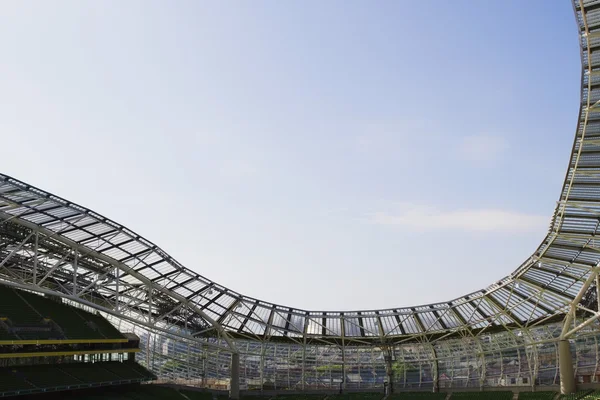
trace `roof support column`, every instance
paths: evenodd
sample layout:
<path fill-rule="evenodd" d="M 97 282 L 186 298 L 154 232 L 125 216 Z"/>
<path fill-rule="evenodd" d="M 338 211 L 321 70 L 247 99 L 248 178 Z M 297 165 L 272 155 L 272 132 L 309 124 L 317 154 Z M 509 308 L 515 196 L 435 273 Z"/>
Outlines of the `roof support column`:
<path fill-rule="evenodd" d="M 561 394 L 570 394 L 575 392 L 575 382 L 573 368 L 572 358 L 569 341 L 565 339 L 558 341 L 559 366 L 560 376 L 560 382 Z"/>
<path fill-rule="evenodd" d="M 261 342 L 260 359 L 259 365 L 260 371 L 259 370 L 260 376 L 260 388 L 261 394 L 264 389 L 264 377 L 265 359 L 266 347 L 264 342 Z"/>
<path fill-rule="evenodd" d="M 384 352 L 384 358 L 386 370 L 387 378 L 388 382 L 386 395 L 392 394 L 394 391 L 393 383 L 394 379 L 394 374 L 393 363 L 395 360 L 394 353 L 394 349 L 393 345 L 384 345 L 382 349 Z"/>
<path fill-rule="evenodd" d="M 238 400 L 240 398 L 239 391 L 239 354 L 240 353 L 236 352 L 231 354 L 231 366 L 230 387 L 230 391 L 229 395 L 230 399 Z"/>
<path fill-rule="evenodd" d="M 301 390 L 304 391 L 305 389 L 305 384 L 306 380 L 305 376 L 306 370 L 305 366 L 306 362 L 306 336 L 302 348 L 302 367 L 301 371 L 302 375 L 301 384 Z"/>
<path fill-rule="evenodd" d="M 432 370 L 433 380 L 432 385 L 433 383 L 433 390 L 431 390 L 435 393 L 439 392 L 439 379 L 438 364 L 438 360 L 437 353 L 433 344 L 428 345 L 430 346 L 432 354 Z"/>

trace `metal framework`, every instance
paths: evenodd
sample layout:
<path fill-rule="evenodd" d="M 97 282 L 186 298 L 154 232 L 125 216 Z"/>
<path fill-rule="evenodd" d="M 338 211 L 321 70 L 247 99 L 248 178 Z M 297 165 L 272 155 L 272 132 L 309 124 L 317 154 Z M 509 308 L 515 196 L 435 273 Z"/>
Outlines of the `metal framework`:
<path fill-rule="evenodd" d="M 116 323 L 147 331 L 148 347 L 156 335 L 190 347 L 199 346 L 201 352 L 222 351 L 226 354 L 241 354 L 245 363 L 258 352 L 260 377 L 263 384 L 267 358 L 276 359 L 280 349 L 287 354 L 288 365 L 302 353 L 301 382 L 306 383 L 306 354 L 324 349 L 341 351 L 343 366 L 355 354 L 359 359 L 374 349 L 394 355 L 415 347 L 425 356 L 423 363 L 433 363 L 430 376 L 437 382 L 443 369 L 438 365 L 453 343 L 474 344 L 477 354 L 486 354 L 483 343 L 500 343 L 523 348 L 523 355 L 539 358 L 536 345 L 572 338 L 582 330 L 592 335 L 600 315 L 598 307 L 600 244 L 596 238 L 600 223 L 600 0 L 574 0 L 573 4 L 580 36 L 582 71 L 580 112 L 573 146 L 563 187 L 546 236 L 538 248 L 511 274 L 483 289 L 446 302 L 376 310 L 344 311 L 311 311 L 270 303 L 235 292 L 183 266 L 159 247 L 131 230 L 93 211 L 11 177 L 0 174 L 0 277 L 6 284 L 61 296 L 71 301 L 93 307 L 115 318 Z M 545 336 L 538 333 L 564 320 L 560 328 Z M 477 382 L 483 385 L 486 375 L 479 370 Z M 386 361 L 382 364 L 390 377 L 392 364 Z M 485 359 L 478 360 L 485 371 Z"/>

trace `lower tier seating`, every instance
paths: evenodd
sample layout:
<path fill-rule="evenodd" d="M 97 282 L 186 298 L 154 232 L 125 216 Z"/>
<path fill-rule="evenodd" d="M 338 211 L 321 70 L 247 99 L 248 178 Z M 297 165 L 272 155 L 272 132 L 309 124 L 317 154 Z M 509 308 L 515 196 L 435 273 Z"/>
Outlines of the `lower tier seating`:
<path fill-rule="evenodd" d="M 444 400 L 448 394 L 446 393 L 419 392 L 418 392 L 406 392 L 402 393 L 395 393 L 388 397 L 391 400 Z"/>
<path fill-rule="evenodd" d="M 104 362 L 102 363 L 72 363 L 45 365 L 17 366 L 0 368 L 0 397 L 18 394 L 72 389 L 95 386 L 105 384 L 119 384 L 148 381 L 156 378 L 152 373 L 146 370 L 138 364 L 127 362 Z"/>
<path fill-rule="evenodd" d="M 278 395 L 272 400 L 323 400 L 325 397 L 325 395 L 319 394 L 286 394 L 284 395 Z M 328 396 L 329 399 L 333 396 Z"/>
<path fill-rule="evenodd" d="M 452 393 L 451 399 L 454 400 L 513 400 L 513 392 L 505 391 L 490 391 L 488 392 L 458 392 Z"/>
<path fill-rule="evenodd" d="M 212 393 L 203 391 L 183 390 L 183 389 L 179 392 L 184 395 L 190 400 L 213 400 L 213 396 Z"/>
<path fill-rule="evenodd" d="M 523 392 L 519 393 L 519 400 L 552 400 L 557 396 L 556 392 L 545 391 L 543 392 Z"/>
<path fill-rule="evenodd" d="M 366 392 L 364 393 L 349 393 L 338 395 L 334 395 L 328 396 L 328 399 L 335 400 L 381 400 L 383 397 L 383 393 L 370 393 Z"/>
<path fill-rule="evenodd" d="M 561 400 L 596 400 L 600 399 L 600 390 L 595 391 L 589 390 L 585 390 L 587 391 L 579 391 L 573 394 L 566 395 L 562 395 L 558 398 Z"/>

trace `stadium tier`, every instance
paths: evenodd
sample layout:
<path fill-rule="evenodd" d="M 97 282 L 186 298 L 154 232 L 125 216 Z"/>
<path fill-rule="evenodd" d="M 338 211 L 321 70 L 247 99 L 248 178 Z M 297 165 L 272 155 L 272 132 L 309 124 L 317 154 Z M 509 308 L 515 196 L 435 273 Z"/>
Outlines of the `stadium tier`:
<path fill-rule="evenodd" d="M 59 343 L 68 341 L 107 342 L 127 342 L 125 338 L 117 329 L 101 316 L 63 304 L 58 301 L 49 299 L 36 294 L 0 285 L 0 342 L 15 343 L 25 341 L 39 341 Z"/>
<path fill-rule="evenodd" d="M 519 393 L 519 400 L 553 400 L 557 397 L 558 393 L 549 391 L 545 391 L 547 392 L 523 392 Z"/>
<path fill-rule="evenodd" d="M 438 393 L 416 392 L 407 392 L 403 393 L 396 393 L 389 396 L 388 399 L 393 400 L 445 400 L 447 396 L 447 393 Z"/>
<path fill-rule="evenodd" d="M 500 391 L 498 392 L 462 392 L 452 393 L 451 399 L 458 400 L 513 400 L 513 392 L 509 391 L 505 392 Z"/>
<path fill-rule="evenodd" d="M 560 390 L 566 399 L 595 398 L 599 395 L 587 387 L 600 384 L 600 247 L 597 240 L 600 228 L 600 0 L 573 0 L 582 65 L 580 108 L 567 173 L 546 235 L 521 265 L 507 266 L 505 277 L 482 289 L 448 301 L 373 310 L 307 310 L 256 299 L 222 286 L 181 264 L 159 246 L 130 229 L 87 208 L 9 176 L 0 175 L 0 360 L 7 360 L 0 372 L 0 384 L 9 392 L 114 382 L 147 380 L 148 372 L 135 365 L 135 359 L 163 382 L 229 392 L 232 398 L 259 393 L 320 393 L 334 400 L 364 400 L 426 398 L 437 399 L 452 391 L 451 399 L 508 399 L 520 391 L 524 399 L 550 398 Z M 21 361 L 45 358 L 53 359 L 56 367 L 17 366 Z M 71 361 L 88 361 L 75 368 Z"/>
<path fill-rule="evenodd" d="M 104 363 L 71 363 L 65 364 L 12 366 L 0 368 L 0 396 L 5 397 L 9 396 L 79 389 L 109 385 L 118 385 L 143 382 L 156 379 L 152 373 L 133 363 L 106 362 Z"/>

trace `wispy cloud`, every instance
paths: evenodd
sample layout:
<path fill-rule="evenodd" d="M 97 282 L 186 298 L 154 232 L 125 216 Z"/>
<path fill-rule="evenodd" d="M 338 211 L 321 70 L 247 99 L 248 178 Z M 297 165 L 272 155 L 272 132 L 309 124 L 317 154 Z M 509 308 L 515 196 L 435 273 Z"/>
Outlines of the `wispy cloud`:
<path fill-rule="evenodd" d="M 401 226 L 418 231 L 448 231 L 517 233 L 538 232 L 547 227 L 550 221 L 547 216 L 533 215 L 513 211 L 497 209 L 471 209 L 441 210 L 433 207 L 410 204 L 403 204 L 399 212 L 376 212 L 369 215 L 370 222 L 381 225 L 394 225 Z"/>
<path fill-rule="evenodd" d="M 473 135 L 469 136 L 463 137 L 458 147 L 459 156 L 463 159 L 474 162 L 483 163 L 488 163 L 497 161 L 500 157 L 509 147 L 509 143 L 504 137 L 492 135 Z"/>

